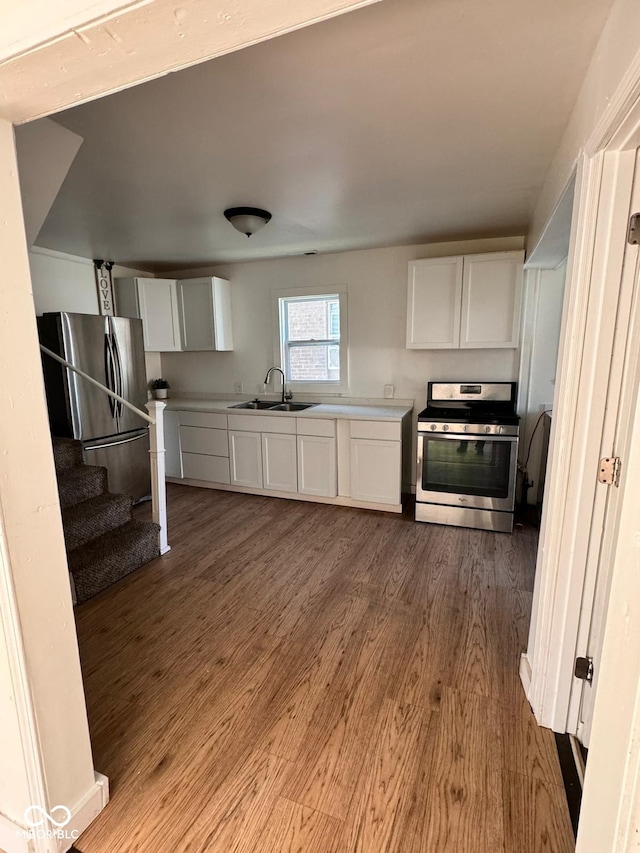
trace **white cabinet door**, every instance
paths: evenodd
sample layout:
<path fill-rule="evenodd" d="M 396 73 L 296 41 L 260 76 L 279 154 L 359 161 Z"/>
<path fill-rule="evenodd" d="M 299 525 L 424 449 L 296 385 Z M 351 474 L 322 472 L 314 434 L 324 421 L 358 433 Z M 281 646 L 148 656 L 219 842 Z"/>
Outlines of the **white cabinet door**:
<path fill-rule="evenodd" d="M 181 351 L 180 324 L 177 297 L 176 281 L 170 280 L 136 278 L 136 285 L 140 316 L 142 320 L 145 346 L 145 350 L 162 352 L 175 351 Z"/>
<path fill-rule="evenodd" d="M 260 433 L 244 431 L 229 431 L 230 471 L 230 478 L 233 485 L 255 488 L 263 488 L 262 463 L 262 450 Z"/>
<path fill-rule="evenodd" d="M 183 280 L 177 283 L 180 309 L 183 350 L 193 351 L 233 350 L 231 323 L 231 308 L 229 282 L 223 279 L 207 277 L 207 278 Z"/>
<path fill-rule="evenodd" d="M 460 348 L 514 348 L 518 346 L 523 267 L 523 252 L 510 252 L 468 256 L 464 256 Z"/>
<path fill-rule="evenodd" d="M 297 435 L 298 457 L 298 493 L 318 496 L 331 497 L 337 497 L 337 480 L 336 441 L 335 437 Z"/>
<path fill-rule="evenodd" d="M 136 282 L 146 351 L 181 351 L 181 342 L 179 316 L 177 297 L 177 283 L 173 280 L 147 279 L 137 278 Z"/>
<path fill-rule="evenodd" d="M 401 442 L 358 438 L 351 438 L 350 443 L 351 496 L 354 500 L 398 505 L 401 501 Z"/>
<path fill-rule="evenodd" d="M 282 434 L 262 433 L 263 486 L 265 489 L 289 492 L 297 492 L 297 464 L 296 435 Z"/>
<path fill-rule="evenodd" d="M 178 281 L 177 285 L 181 319 L 182 345 L 184 351 L 200 351 L 215 350 L 215 332 L 213 318 L 213 296 L 210 279 L 204 279 L 200 281 Z"/>
<path fill-rule="evenodd" d="M 418 260 L 409 263 L 408 299 L 407 310 L 407 348 L 459 348 L 460 317 L 463 261 L 462 257 L 444 258 Z"/>
<path fill-rule="evenodd" d="M 165 409 L 164 414 L 165 465 L 165 473 L 167 477 L 177 478 L 181 479 L 183 476 L 179 428 L 179 412 Z"/>

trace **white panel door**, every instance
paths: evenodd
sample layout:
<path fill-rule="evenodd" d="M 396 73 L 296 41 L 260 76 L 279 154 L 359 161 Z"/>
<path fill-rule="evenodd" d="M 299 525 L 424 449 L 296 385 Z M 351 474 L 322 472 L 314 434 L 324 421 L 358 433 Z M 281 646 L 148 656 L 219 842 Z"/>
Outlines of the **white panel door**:
<path fill-rule="evenodd" d="M 514 348 L 518 346 L 523 268 L 523 252 L 510 252 L 468 256 L 464 257 L 460 348 Z"/>
<path fill-rule="evenodd" d="M 229 435 L 230 467 L 230 477 L 232 485 L 263 489 L 261 433 L 244 431 L 240 432 L 230 430 Z"/>
<path fill-rule="evenodd" d="M 263 486 L 265 489 L 289 492 L 297 492 L 297 461 L 296 436 L 289 434 L 280 434 L 262 433 Z"/>
<path fill-rule="evenodd" d="M 297 435 L 298 455 L 298 491 L 302 494 L 329 497 L 337 497 L 337 478 L 336 439 L 332 437 Z"/>
<path fill-rule="evenodd" d="M 458 348 L 459 344 L 463 262 L 462 257 L 417 260 L 409 263 L 408 297 L 407 302 L 407 348 L 435 349 L 440 348 Z"/>
<path fill-rule="evenodd" d="M 351 497 L 356 500 L 397 505 L 401 503 L 401 442 L 358 438 L 350 440 Z"/>
<path fill-rule="evenodd" d="M 179 427 L 179 412 L 165 409 L 163 421 L 164 425 L 165 455 L 165 476 L 175 478 L 182 478 L 183 476 L 180 440 Z"/>
<path fill-rule="evenodd" d="M 181 350 L 181 340 L 176 281 L 170 280 L 137 278 L 136 283 L 146 351 L 164 352 Z"/>

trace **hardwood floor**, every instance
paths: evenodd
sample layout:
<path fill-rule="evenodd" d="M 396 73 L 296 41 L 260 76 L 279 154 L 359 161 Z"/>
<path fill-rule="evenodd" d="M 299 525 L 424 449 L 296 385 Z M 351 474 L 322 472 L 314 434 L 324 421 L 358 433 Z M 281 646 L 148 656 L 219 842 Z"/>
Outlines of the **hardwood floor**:
<path fill-rule="evenodd" d="M 76 610 L 95 764 L 110 780 L 112 801 L 75 845 L 83 853 L 192 853 L 242 851 L 249 853 L 419 853 L 564 853 L 574 846 L 553 734 L 536 726 L 518 680 L 519 654 L 526 644 L 536 546 L 534 530 L 518 529 L 513 536 L 414 523 L 407 517 L 172 485 L 168 490 L 171 551 Z"/>

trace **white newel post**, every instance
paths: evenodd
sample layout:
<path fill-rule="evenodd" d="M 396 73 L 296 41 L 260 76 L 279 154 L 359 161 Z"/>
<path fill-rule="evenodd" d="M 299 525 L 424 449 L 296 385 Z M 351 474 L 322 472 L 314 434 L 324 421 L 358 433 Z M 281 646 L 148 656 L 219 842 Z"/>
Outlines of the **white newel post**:
<path fill-rule="evenodd" d="M 166 554 L 170 549 L 168 543 L 167 528 L 166 490 L 165 473 L 165 452 L 163 419 L 166 406 L 164 402 L 154 400 L 146 403 L 146 407 L 154 421 L 150 426 L 150 449 L 151 471 L 152 501 L 152 520 L 160 526 L 159 538 L 160 554 Z"/>

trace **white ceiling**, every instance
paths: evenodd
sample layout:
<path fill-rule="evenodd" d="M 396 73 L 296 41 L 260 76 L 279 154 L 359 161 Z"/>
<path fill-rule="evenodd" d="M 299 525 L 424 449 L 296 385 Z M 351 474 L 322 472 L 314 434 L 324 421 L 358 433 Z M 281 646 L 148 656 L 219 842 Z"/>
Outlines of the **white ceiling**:
<path fill-rule="evenodd" d="M 311 250 L 332 251 L 448 239 L 524 234 L 611 2 L 607 0 L 388 0 L 61 113 L 55 119 L 85 139 L 37 240 L 38 245 L 82 256 L 108 258 L 152 271 L 292 254 Z M 232 229 L 221 212 L 234 205 L 254 205 L 272 211 L 273 221 L 250 239 Z"/>

